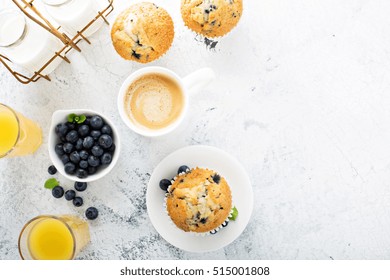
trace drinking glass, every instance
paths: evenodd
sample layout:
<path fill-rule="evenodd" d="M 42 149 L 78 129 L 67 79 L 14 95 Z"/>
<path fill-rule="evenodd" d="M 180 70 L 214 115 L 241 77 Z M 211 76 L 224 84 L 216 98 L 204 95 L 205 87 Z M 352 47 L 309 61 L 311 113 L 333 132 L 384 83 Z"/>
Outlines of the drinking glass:
<path fill-rule="evenodd" d="M 7 157 L 21 156 L 34 153 L 42 143 L 42 133 L 40 127 L 34 122 L 6 105 L 0 103 L 0 158 Z"/>
<path fill-rule="evenodd" d="M 30 220 L 23 228 L 20 234 L 18 242 L 19 252 L 22 259 L 27 260 L 73 260 L 79 253 L 90 241 L 90 237 L 88 223 L 84 220 L 76 216 L 68 215 L 41 215 Z"/>

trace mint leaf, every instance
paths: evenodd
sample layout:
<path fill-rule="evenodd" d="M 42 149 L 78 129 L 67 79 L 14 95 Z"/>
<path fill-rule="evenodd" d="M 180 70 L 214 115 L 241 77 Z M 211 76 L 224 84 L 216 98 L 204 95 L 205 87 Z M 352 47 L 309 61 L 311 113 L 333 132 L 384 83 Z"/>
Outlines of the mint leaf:
<path fill-rule="evenodd" d="M 231 214 L 231 216 L 229 216 L 229 220 L 235 221 L 238 215 L 238 211 L 236 207 L 234 206 L 232 210 L 233 210 Z"/>
<path fill-rule="evenodd" d="M 67 118 L 68 122 L 73 123 L 75 119 L 76 115 L 77 114 L 69 114 Z"/>
<path fill-rule="evenodd" d="M 79 124 L 83 123 L 86 119 L 86 116 L 84 115 L 80 115 L 79 117 L 78 115 L 78 120 L 75 121 Z"/>
<path fill-rule="evenodd" d="M 59 186 L 59 182 L 54 178 L 51 178 L 47 180 L 46 181 L 44 185 L 45 188 L 49 189 L 53 189 L 54 187 Z"/>

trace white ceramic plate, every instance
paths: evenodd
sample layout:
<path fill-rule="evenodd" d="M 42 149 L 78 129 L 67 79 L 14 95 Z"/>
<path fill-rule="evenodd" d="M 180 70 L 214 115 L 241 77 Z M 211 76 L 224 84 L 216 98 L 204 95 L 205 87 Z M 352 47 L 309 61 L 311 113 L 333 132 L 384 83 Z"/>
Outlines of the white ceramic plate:
<path fill-rule="evenodd" d="M 178 150 L 169 155 L 159 163 L 153 172 L 148 185 L 146 197 L 147 209 L 150 220 L 157 231 L 166 241 L 183 250 L 194 252 L 201 252 L 212 251 L 220 249 L 234 241 L 243 231 L 248 223 L 253 209 L 253 193 L 249 178 L 245 170 L 237 160 L 222 150 L 208 146 L 190 146 Z M 230 221 L 228 226 L 219 230 L 218 234 L 205 236 L 197 236 L 191 233 L 187 233 L 179 229 L 172 223 L 163 206 L 165 194 L 159 187 L 160 180 L 165 178 L 170 179 L 174 177 L 178 169 L 182 165 L 186 165 L 191 168 L 198 167 L 208 168 L 214 170 L 223 176 L 227 180 L 232 192 L 233 204 L 237 207 L 239 214 L 236 221 Z"/>

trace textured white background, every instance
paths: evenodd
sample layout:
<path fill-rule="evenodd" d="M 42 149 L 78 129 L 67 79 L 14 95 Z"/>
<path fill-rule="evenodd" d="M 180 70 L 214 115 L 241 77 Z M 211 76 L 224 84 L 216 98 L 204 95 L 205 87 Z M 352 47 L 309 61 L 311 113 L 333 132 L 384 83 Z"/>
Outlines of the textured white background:
<path fill-rule="evenodd" d="M 180 1 L 154 1 L 168 10 L 174 19 L 176 35 L 172 47 L 164 57 L 150 64 L 168 67 L 183 76 L 203 66 L 213 67 L 219 78 L 202 92 L 192 97 L 190 111 L 185 123 L 171 135 L 156 139 L 148 139 L 130 132 L 121 121 L 116 108 L 117 93 L 123 80 L 142 65 L 122 60 L 114 51 L 109 36 L 109 26 L 104 26 L 91 40 L 93 45 L 81 44 L 83 52 L 69 54 L 72 64 L 62 64 L 52 76 L 53 82 L 42 81 L 25 87 L 17 82 L 4 68 L 0 67 L 0 100 L 38 122 L 44 131 L 43 145 L 34 156 L 0 160 L 0 259 L 18 259 L 17 238 L 22 225 L 35 215 L 46 213 L 70 213 L 83 215 L 85 208 L 77 209 L 64 199 L 56 200 L 43 186 L 50 162 L 47 151 L 47 133 L 52 112 L 58 109 L 87 108 L 97 110 L 111 117 L 121 131 L 123 151 L 115 170 L 102 180 L 91 184 L 84 195 L 85 206 L 94 205 L 100 210 L 100 218 L 90 223 L 92 242 L 78 258 L 85 259 L 390 259 L 390 46 L 390 2 L 386 0 L 367 1 L 361 0 L 244 0 L 244 16 L 235 30 L 220 40 L 215 50 L 208 50 L 182 22 L 179 11 Z M 192 144 L 214 145 L 230 153 L 244 165 L 253 183 L 255 206 L 252 218 L 244 233 L 233 243 L 221 250 L 200 255 L 179 250 L 164 241 L 153 228 L 146 213 L 145 193 L 149 175 L 162 158 L 177 149 Z M 129 1 L 115 0 L 116 13 L 129 5 Z M 70 187 L 70 183 L 57 175 L 63 186 Z"/>

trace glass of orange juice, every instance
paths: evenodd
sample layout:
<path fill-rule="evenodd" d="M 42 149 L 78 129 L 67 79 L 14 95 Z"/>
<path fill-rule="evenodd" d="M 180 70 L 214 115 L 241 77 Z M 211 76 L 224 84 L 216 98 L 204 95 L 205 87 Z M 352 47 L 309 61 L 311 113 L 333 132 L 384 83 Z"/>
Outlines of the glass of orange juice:
<path fill-rule="evenodd" d="M 23 228 L 20 234 L 18 243 L 19 251 L 21 258 L 25 260 L 73 260 L 78 254 L 90 241 L 90 237 L 88 223 L 77 216 L 67 215 L 61 215 L 57 216 L 51 215 L 41 215 L 30 220 Z"/>
<path fill-rule="evenodd" d="M 36 123 L 5 105 L 0 103 L 0 158 L 6 157 L 21 156 L 34 153 L 42 143 L 42 133 L 40 127 Z"/>

